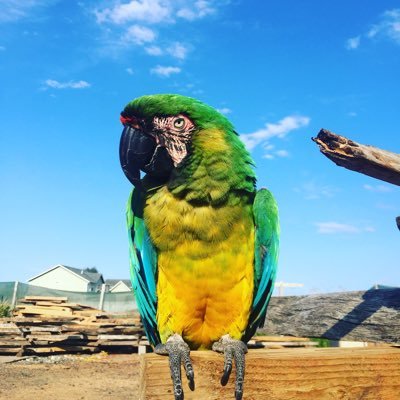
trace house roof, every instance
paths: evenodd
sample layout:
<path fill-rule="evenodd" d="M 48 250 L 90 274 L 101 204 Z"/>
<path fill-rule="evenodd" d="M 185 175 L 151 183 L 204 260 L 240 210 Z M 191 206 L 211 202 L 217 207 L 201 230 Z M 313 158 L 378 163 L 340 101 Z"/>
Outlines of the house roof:
<path fill-rule="evenodd" d="M 128 279 L 106 279 L 105 282 L 105 284 L 110 286 L 111 288 L 115 286 L 117 283 L 121 282 L 125 283 L 126 286 L 130 288 L 132 288 L 132 285 L 130 280 Z"/>
<path fill-rule="evenodd" d="M 77 274 L 83 277 L 87 280 L 92 283 L 95 283 L 101 280 L 104 282 L 104 280 L 102 276 L 103 275 L 99 273 L 89 272 L 83 269 L 80 269 L 67 266 L 63 266 L 76 274 Z"/>
<path fill-rule="evenodd" d="M 66 269 L 90 283 L 97 283 L 100 279 L 103 283 L 105 281 L 104 280 L 101 273 L 96 273 L 88 272 L 83 269 L 81 269 L 75 268 L 60 264 L 58 264 L 53 267 L 45 271 L 40 274 L 28 279 L 28 282 L 33 280 L 43 275 L 48 273 L 57 268 L 62 268 Z"/>

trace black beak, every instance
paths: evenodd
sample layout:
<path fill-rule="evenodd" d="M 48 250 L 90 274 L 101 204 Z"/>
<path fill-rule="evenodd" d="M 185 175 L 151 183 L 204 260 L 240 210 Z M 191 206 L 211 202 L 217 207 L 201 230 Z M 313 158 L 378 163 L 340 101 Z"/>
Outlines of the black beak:
<path fill-rule="evenodd" d="M 155 139 L 140 130 L 129 125 L 125 125 L 121 138 L 119 152 L 121 166 L 127 178 L 134 186 L 139 188 L 141 185 L 140 174 L 140 170 L 152 176 L 162 180 L 168 177 L 174 167 L 173 162 L 166 148 L 162 146 L 157 145 Z"/>
<path fill-rule="evenodd" d="M 151 160 L 156 148 L 156 143 L 151 137 L 145 134 L 140 130 L 134 128 L 128 125 L 124 127 L 120 141 L 119 153 L 121 166 L 128 180 L 136 187 L 140 186 L 140 173 Z"/>

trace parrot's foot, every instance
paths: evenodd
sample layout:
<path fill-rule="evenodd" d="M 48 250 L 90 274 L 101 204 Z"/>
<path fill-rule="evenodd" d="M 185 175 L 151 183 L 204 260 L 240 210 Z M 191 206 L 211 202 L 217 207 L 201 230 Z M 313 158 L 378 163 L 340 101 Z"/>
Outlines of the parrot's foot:
<path fill-rule="evenodd" d="M 155 348 L 155 353 L 163 355 L 168 355 L 169 359 L 170 369 L 174 392 L 175 400 L 184 400 L 184 394 L 182 386 L 181 373 L 181 363 L 183 363 L 188 381 L 189 381 L 189 388 L 193 391 L 195 388 L 193 368 L 190 357 L 190 350 L 188 346 L 180 335 L 176 334 L 170 336 L 165 344 L 158 344 Z"/>
<path fill-rule="evenodd" d="M 224 335 L 219 341 L 214 343 L 211 349 L 224 354 L 225 358 L 224 365 L 224 371 L 221 380 L 221 385 L 225 386 L 229 379 L 232 368 L 232 361 L 234 358 L 236 370 L 235 391 L 235 400 L 241 400 L 243 395 L 243 387 L 245 371 L 245 355 L 247 352 L 247 347 L 245 343 L 239 340 L 232 339 L 229 335 Z"/>

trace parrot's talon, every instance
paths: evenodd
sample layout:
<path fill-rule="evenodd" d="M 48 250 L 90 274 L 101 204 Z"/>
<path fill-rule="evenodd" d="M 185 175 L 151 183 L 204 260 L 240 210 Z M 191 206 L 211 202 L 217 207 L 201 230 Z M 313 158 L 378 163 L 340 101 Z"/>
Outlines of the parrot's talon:
<path fill-rule="evenodd" d="M 232 363 L 234 359 L 236 369 L 235 390 L 235 400 L 241 400 L 243 396 L 243 388 L 245 369 L 245 355 L 247 352 L 247 346 L 242 341 L 233 339 L 228 335 L 224 335 L 219 341 L 213 344 L 212 349 L 213 350 L 224 354 L 224 370 L 221 379 L 221 385 L 225 386 L 229 379 L 232 369 Z"/>
<path fill-rule="evenodd" d="M 183 364 L 188 381 L 188 385 L 191 391 L 195 390 L 194 372 L 190 356 L 190 350 L 188 345 L 184 341 L 180 335 L 176 334 L 170 336 L 165 344 L 158 344 L 154 349 L 157 354 L 169 356 L 169 362 L 175 400 L 184 400 L 184 394 L 182 386 L 181 371 L 181 364 Z"/>

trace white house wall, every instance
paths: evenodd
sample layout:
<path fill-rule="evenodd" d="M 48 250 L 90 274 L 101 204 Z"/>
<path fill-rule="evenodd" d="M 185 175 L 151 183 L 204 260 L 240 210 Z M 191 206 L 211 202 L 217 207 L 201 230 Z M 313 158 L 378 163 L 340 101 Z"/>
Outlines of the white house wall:
<path fill-rule="evenodd" d="M 83 292 L 87 292 L 88 286 L 88 282 L 82 278 L 67 270 L 61 267 L 59 267 L 29 281 L 30 284 L 43 287 L 61 290 Z"/>
<path fill-rule="evenodd" d="M 124 282 L 120 281 L 115 286 L 111 288 L 110 292 L 114 293 L 123 292 L 130 292 L 131 290 Z"/>

